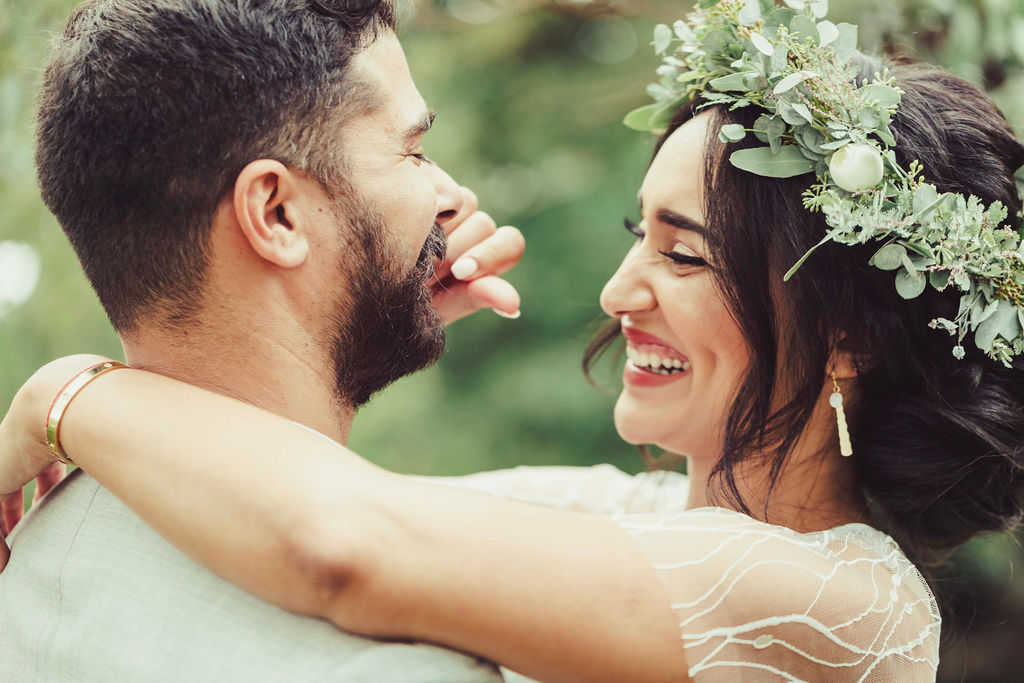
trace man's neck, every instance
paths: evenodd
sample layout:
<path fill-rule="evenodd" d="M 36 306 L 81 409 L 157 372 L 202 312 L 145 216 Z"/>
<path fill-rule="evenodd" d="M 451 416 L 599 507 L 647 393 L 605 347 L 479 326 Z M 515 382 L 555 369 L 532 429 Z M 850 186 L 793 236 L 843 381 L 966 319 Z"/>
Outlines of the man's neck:
<path fill-rule="evenodd" d="M 177 335 L 146 331 L 122 338 L 127 363 L 132 367 L 157 373 L 252 404 L 316 430 L 345 445 L 355 411 L 339 400 L 334 389 L 332 363 L 312 340 L 290 344 L 280 338 L 261 335 L 250 326 L 229 332 L 203 330 Z"/>

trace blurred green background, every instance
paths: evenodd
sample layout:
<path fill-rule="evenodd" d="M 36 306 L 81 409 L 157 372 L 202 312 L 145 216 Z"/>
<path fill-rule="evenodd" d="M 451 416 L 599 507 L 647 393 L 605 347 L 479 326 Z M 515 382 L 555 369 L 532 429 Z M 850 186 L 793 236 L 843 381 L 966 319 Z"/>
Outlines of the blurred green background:
<path fill-rule="evenodd" d="M 519 225 L 528 239 L 528 255 L 510 277 L 523 295 L 523 317 L 514 323 L 486 313 L 456 324 L 450 331 L 450 349 L 440 365 L 388 389 L 357 417 L 350 445 L 390 469 L 417 473 L 452 474 L 524 464 L 588 464 L 609 461 L 630 472 L 645 466 L 635 450 L 618 440 L 610 418 L 617 373 L 611 367 L 600 377 L 612 389 L 601 391 L 588 385 L 579 370 L 582 347 L 601 319 L 597 295 L 631 241 L 621 227 L 623 215 L 636 216 L 636 195 L 653 141 L 620 125 L 623 113 L 647 101 L 644 91 L 657 63 L 649 44 L 653 24 L 675 20 L 688 5 L 648 0 L 439 0 L 407 8 L 403 40 L 419 89 L 440 114 L 427 140 L 427 152 L 461 182 L 472 187 L 498 223 Z M 120 347 L 59 228 L 37 197 L 32 159 L 33 89 L 51 37 L 74 5 L 74 0 L 0 0 L 0 405 L 6 406 L 19 385 L 37 366 L 54 357 L 83 350 L 120 356 Z M 830 19 L 860 24 L 861 44 L 938 63 L 986 87 L 1020 132 L 1024 130 L 1024 0 L 833 0 Z M 1024 553 L 1012 535 L 978 538 L 956 553 L 940 584 L 949 595 L 940 681 L 1003 681 L 1024 679 L 1024 570 Z"/>

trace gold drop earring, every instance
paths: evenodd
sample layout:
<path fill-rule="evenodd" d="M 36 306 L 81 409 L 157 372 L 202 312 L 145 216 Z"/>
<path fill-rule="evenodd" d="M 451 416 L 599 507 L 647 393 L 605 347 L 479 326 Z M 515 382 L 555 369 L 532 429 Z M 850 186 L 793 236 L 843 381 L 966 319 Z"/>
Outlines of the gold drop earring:
<path fill-rule="evenodd" d="M 851 441 L 843 405 L 843 398 L 840 387 L 833 371 L 831 375 L 833 382 L 833 392 L 830 397 L 829 402 L 836 412 L 840 450 L 842 456 L 849 456 L 853 453 Z"/>

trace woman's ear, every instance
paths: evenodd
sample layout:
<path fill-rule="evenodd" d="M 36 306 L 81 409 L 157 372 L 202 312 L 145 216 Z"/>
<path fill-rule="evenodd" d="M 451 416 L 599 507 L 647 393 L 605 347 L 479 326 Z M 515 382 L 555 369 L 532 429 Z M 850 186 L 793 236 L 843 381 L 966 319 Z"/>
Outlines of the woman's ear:
<path fill-rule="evenodd" d="M 261 258 L 282 268 L 294 268 L 304 263 L 310 253 L 306 226 L 302 224 L 301 213 L 298 209 L 299 179 L 295 172 L 278 161 L 261 158 L 246 165 L 236 179 L 233 196 L 233 209 L 242 233 L 252 248 Z"/>

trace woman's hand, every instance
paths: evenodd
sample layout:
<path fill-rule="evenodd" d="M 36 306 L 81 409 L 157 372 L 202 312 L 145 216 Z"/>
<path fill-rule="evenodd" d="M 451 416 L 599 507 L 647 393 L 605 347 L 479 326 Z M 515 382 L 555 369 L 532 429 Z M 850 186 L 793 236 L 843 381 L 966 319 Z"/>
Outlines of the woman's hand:
<path fill-rule="evenodd" d="M 35 478 L 37 483 L 33 504 L 61 481 L 66 473 L 66 466 L 55 461 L 46 442 L 46 417 L 50 404 L 65 382 L 81 370 L 108 358 L 83 354 L 55 360 L 42 367 L 20 388 L 0 426 L 0 571 L 5 565 L 10 554 L 5 539 L 21 518 L 24 510 L 23 487 Z"/>

